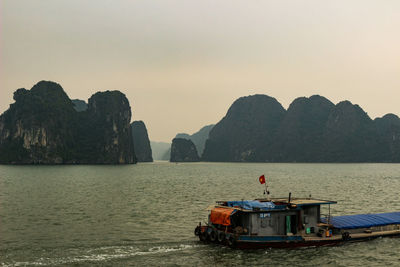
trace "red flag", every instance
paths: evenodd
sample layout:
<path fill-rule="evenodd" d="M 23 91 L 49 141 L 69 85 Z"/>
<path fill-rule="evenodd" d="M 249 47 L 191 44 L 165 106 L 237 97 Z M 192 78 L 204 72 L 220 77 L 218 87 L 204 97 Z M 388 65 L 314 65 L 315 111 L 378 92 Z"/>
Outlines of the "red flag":
<path fill-rule="evenodd" d="M 261 184 L 265 184 L 266 180 L 265 181 L 265 177 L 266 176 L 262 175 L 259 177 L 259 181 Z"/>

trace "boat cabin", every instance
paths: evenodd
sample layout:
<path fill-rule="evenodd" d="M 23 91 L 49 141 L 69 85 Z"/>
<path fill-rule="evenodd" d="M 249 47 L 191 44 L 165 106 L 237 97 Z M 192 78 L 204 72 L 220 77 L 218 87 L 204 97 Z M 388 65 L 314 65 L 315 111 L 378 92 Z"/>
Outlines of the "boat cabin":
<path fill-rule="evenodd" d="M 339 243 L 359 241 L 386 236 L 400 236 L 400 212 L 369 214 L 348 215 L 331 217 L 330 212 L 330 205 L 338 203 L 334 201 L 309 198 L 291 198 L 290 193 L 288 198 L 278 198 L 235 201 L 219 201 L 207 209 L 210 210 L 208 223 L 202 226 L 200 222 L 195 229 L 195 235 L 199 236 L 201 241 L 209 241 L 240 248 L 255 248 L 278 247 L 282 248 L 293 247 L 316 246 L 334 245 Z"/>
<path fill-rule="evenodd" d="M 227 232 L 233 232 L 251 236 L 293 236 L 316 235 L 324 225 L 320 217 L 327 218 L 329 224 L 330 212 L 330 204 L 336 204 L 336 201 L 323 200 L 308 198 L 274 198 L 272 199 L 263 199 L 236 201 L 218 201 L 216 205 L 210 208 L 209 222 L 218 229 Z M 328 205 L 328 215 L 321 214 L 321 205 Z"/>

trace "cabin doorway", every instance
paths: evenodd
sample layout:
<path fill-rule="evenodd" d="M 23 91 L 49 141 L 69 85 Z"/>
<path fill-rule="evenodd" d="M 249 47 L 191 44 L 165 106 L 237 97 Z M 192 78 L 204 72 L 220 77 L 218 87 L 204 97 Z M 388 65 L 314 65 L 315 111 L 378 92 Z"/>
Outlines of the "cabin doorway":
<path fill-rule="evenodd" d="M 285 217 L 286 229 L 286 235 L 292 235 L 297 234 L 297 215 L 288 215 Z"/>

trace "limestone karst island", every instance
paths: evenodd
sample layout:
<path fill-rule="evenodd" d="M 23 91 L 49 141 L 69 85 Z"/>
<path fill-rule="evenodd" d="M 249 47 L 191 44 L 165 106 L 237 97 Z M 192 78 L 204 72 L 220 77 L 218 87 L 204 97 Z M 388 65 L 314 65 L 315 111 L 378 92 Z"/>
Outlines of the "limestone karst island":
<path fill-rule="evenodd" d="M 371 119 L 361 107 L 345 100 L 335 105 L 327 99 L 318 95 L 297 98 L 292 102 L 287 110 L 274 98 L 266 95 L 253 95 L 240 98 L 234 102 L 225 115 L 218 123 L 204 127 L 194 135 L 178 134 L 165 154 L 164 158 L 174 162 L 214 161 L 221 162 L 400 162 L 400 120 L 395 114 L 388 114 L 380 118 Z M 14 92 L 14 103 L 0 116 L 0 163 L 5 164 L 128 164 L 153 161 L 152 150 L 146 127 L 143 121 L 134 121 L 131 125 L 132 115 L 131 106 L 124 94 L 118 91 L 96 92 L 87 102 L 80 100 L 70 100 L 60 85 L 49 81 L 40 81 L 29 90 L 21 88 Z"/>

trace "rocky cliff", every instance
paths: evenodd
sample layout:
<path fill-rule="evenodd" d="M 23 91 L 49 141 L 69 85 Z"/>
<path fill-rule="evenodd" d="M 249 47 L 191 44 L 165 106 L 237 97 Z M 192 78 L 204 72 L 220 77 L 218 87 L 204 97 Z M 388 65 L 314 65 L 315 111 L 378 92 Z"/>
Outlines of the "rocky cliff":
<path fill-rule="evenodd" d="M 343 101 L 336 105 L 329 115 L 325 125 L 323 136 L 323 153 L 321 153 L 321 161 L 326 162 L 366 162 L 383 161 L 379 156 L 381 148 L 379 144 L 375 127 L 373 122 L 370 118 L 358 105 L 354 105 L 348 101 Z"/>
<path fill-rule="evenodd" d="M 379 144 L 381 147 L 381 152 L 379 155 L 380 158 L 385 159 L 382 161 L 391 162 L 400 162 L 400 121 L 399 117 L 393 114 L 388 114 L 380 118 L 375 118 L 374 123 L 379 140 Z"/>
<path fill-rule="evenodd" d="M 143 121 L 134 121 L 131 125 L 132 129 L 132 133 L 135 152 L 136 157 L 138 162 L 153 162 L 152 153 L 152 151 L 146 127 Z"/>
<path fill-rule="evenodd" d="M 320 154 L 323 154 L 323 134 L 327 120 L 335 105 L 327 99 L 318 95 L 314 95 L 309 98 L 301 97 L 294 100 L 290 105 L 278 128 L 277 133 L 270 147 L 265 150 L 269 153 L 265 158 L 267 161 L 290 162 L 301 161 L 299 162 L 319 161 Z"/>
<path fill-rule="evenodd" d="M 255 95 L 240 98 L 234 102 L 223 119 L 213 127 L 209 134 L 209 138 L 206 142 L 205 148 L 202 157 L 204 161 L 265 161 L 266 157 L 266 150 L 271 146 L 277 130 L 286 112 L 280 103 L 274 98 L 264 95 Z"/>
<path fill-rule="evenodd" d="M 346 100 L 335 105 L 327 99 L 316 95 L 309 98 L 302 97 L 293 101 L 286 112 L 275 99 L 266 96 L 256 95 L 248 97 L 241 98 L 234 102 L 224 118 L 211 130 L 202 159 L 206 161 L 242 161 L 277 162 L 400 162 L 400 119 L 392 114 L 373 120 L 358 106 Z"/>
<path fill-rule="evenodd" d="M 14 94 L 15 101 L 5 113 L 0 116 L 0 163 L 7 164 L 70 164 L 77 163 L 100 164 L 135 163 L 130 124 L 131 114 L 129 103 L 124 94 L 117 91 L 97 93 L 91 97 L 86 111 L 77 112 L 72 102 L 59 84 L 42 80 L 29 90 L 19 88 Z"/>
<path fill-rule="evenodd" d="M 194 144 L 191 140 L 180 138 L 174 138 L 172 142 L 171 148 L 171 152 L 170 161 L 173 162 L 195 162 L 200 160 L 196 148 Z"/>
<path fill-rule="evenodd" d="M 131 117 L 131 109 L 128 100 L 124 94 L 118 91 L 106 91 L 104 92 L 98 92 L 91 96 L 88 102 L 88 109 L 84 112 L 80 112 L 79 135 L 78 139 L 80 151 L 80 158 L 79 162 L 83 163 L 112 164 L 136 163 L 130 123 Z"/>

